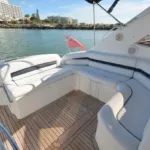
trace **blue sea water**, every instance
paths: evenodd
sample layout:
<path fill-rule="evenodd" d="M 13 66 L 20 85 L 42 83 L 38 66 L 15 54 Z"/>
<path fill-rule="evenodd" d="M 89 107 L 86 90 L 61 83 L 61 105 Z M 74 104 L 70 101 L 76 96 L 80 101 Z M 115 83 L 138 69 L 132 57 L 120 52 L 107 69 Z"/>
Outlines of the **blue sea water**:
<path fill-rule="evenodd" d="M 0 29 L 0 59 L 3 60 L 13 58 L 26 56 L 38 54 L 47 54 L 47 53 L 51 54 L 56 53 L 62 56 L 67 53 L 69 52 L 64 38 L 64 34 L 70 35 L 78 40 L 84 45 L 85 45 L 86 49 L 93 47 L 93 31 L 91 30 L 37 30 L 17 29 Z M 98 43 L 107 31 L 96 31 L 96 43 Z M 74 49 L 76 50 L 74 51 L 78 50 L 80 49 Z"/>

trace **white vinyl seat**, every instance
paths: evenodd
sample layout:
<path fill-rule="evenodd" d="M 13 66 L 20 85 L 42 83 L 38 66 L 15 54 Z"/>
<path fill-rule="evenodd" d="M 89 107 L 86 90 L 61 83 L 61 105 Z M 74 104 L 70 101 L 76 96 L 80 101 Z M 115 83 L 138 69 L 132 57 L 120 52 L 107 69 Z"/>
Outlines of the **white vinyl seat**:
<path fill-rule="evenodd" d="M 145 127 L 148 126 L 148 121 L 150 118 L 150 108 L 149 110 L 150 102 L 150 67 L 149 69 L 150 63 L 149 61 L 137 60 L 133 58 L 130 58 L 108 54 L 104 54 L 97 52 L 90 52 L 86 53 L 82 53 L 80 56 L 76 53 L 72 55 L 70 54 L 63 59 L 63 64 L 68 65 L 77 66 L 76 71 L 77 73 L 98 81 L 108 85 L 109 87 L 116 88 L 116 93 L 108 100 L 103 108 L 99 111 L 98 116 L 98 124 L 96 134 L 96 139 L 100 149 L 103 150 L 110 150 L 110 146 L 112 150 L 142 150 L 149 145 L 147 137 L 150 137 L 150 135 L 147 134 L 149 127 Z"/>
<path fill-rule="evenodd" d="M 44 87 L 45 86 L 53 83 L 60 79 L 61 79 L 74 73 L 72 72 L 71 71 L 71 70 L 63 68 L 54 68 L 54 69 L 38 73 L 38 74 L 26 77 L 26 78 L 17 79 L 10 82 L 5 83 L 4 86 L 5 90 L 6 90 L 9 97 L 11 101 L 15 101 L 19 99 L 21 97 L 31 92 L 40 86 L 40 88 Z"/>
<path fill-rule="evenodd" d="M 128 100 L 132 94 L 132 90 L 126 85 L 122 83 L 117 86 L 117 91 L 118 91 L 104 106 L 98 113 L 98 124 L 96 134 L 96 140 L 98 145 L 101 150 L 109 150 L 111 146 L 111 150 L 137 150 L 139 145 L 140 141 L 136 138 L 121 125 L 118 120 L 118 113 L 122 108 Z"/>
<path fill-rule="evenodd" d="M 150 91 L 142 84 L 137 81 L 138 80 L 133 79 L 131 80 L 126 82 L 126 83 L 132 90 L 132 95 L 131 97 L 124 106 L 118 114 L 118 119 L 121 124 L 132 134 L 137 138 L 137 139 L 142 140 L 143 136 L 143 133 L 146 125 L 150 117 L 150 108 L 149 110 L 150 102 Z"/>
<path fill-rule="evenodd" d="M 57 55 L 36 55 L 38 56 L 33 56 L 10 62 L 6 64 L 4 64 L 1 68 L 0 77 L 1 75 L 1 82 L 2 86 L 4 83 L 4 87 L 8 95 L 9 99 L 11 102 L 30 92 L 36 88 L 38 86 L 46 82 L 43 82 L 49 77 L 51 77 L 51 80 L 55 80 L 60 78 L 60 76 L 63 76 L 68 71 L 62 71 L 62 69 L 60 68 L 55 68 L 59 65 L 60 57 Z M 51 63 L 52 61 L 52 65 Z"/>
<path fill-rule="evenodd" d="M 100 52 L 89 51 L 85 52 L 78 52 L 69 54 L 62 58 L 61 62 L 60 63 L 61 65 L 65 65 L 80 66 L 88 66 L 92 68 L 97 68 L 98 73 L 99 72 L 101 71 L 101 75 L 103 76 L 112 77 L 113 79 L 113 76 L 117 77 L 117 75 L 120 75 L 131 78 L 133 76 L 134 70 L 136 63 L 137 60 L 134 58 L 112 54 L 102 53 Z M 91 72 L 90 69 L 86 69 L 86 72 Z M 111 73 L 110 74 L 110 75 L 107 74 Z M 84 69 L 83 70 L 84 72 Z"/>
<path fill-rule="evenodd" d="M 81 74 L 91 77 L 93 79 L 103 82 L 111 83 L 112 81 L 116 86 L 119 82 L 123 82 L 126 81 L 130 79 L 130 77 L 125 76 L 121 75 L 111 72 L 103 70 L 102 70 L 92 67 L 88 66 L 90 67 L 85 67 L 84 69 L 80 68 L 82 69 L 77 72 L 80 74 Z M 108 82 L 105 80 L 106 78 L 108 81 Z"/>
<path fill-rule="evenodd" d="M 107 150 L 111 147 L 113 147 L 112 150 L 143 150 L 147 150 L 149 149 L 148 144 L 149 146 L 148 141 L 150 142 L 147 138 L 149 138 L 150 137 L 149 132 L 150 134 L 149 130 L 150 108 L 149 110 L 150 102 L 150 77 L 149 79 L 150 70 L 149 65 L 150 67 L 150 62 L 148 61 L 138 60 L 135 70 L 134 74 L 133 79 L 127 81 L 123 83 L 127 87 L 131 89 L 131 93 L 129 96 L 127 93 L 125 95 L 129 97 L 124 98 L 118 94 L 115 94 L 106 105 L 102 108 L 98 114 L 98 125 L 96 135 L 96 139 L 99 146 L 101 150 Z M 123 94 L 124 95 L 121 90 L 121 95 Z"/>
<path fill-rule="evenodd" d="M 96 82 L 99 82 L 105 85 L 110 87 L 115 90 L 118 83 L 127 81 L 128 80 L 133 76 L 135 64 L 136 64 L 136 59 L 123 56 L 119 56 L 114 54 L 100 53 L 102 52 L 87 51 L 89 52 L 78 52 L 69 54 L 62 58 L 61 63 L 62 67 L 65 67 L 72 68 L 73 71 L 76 71 L 76 73 L 83 76 L 88 77 L 92 80 Z"/>
<path fill-rule="evenodd" d="M 0 91 L 0 95 L 3 96 L 1 102 L 0 100 L 0 105 L 8 105 L 12 113 L 15 114 L 18 119 L 21 119 L 43 107 L 57 99 L 72 91 L 74 88 L 75 77 L 72 71 L 66 68 L 61 68 L 59 67 L 60 57 L 57 55 L 53 54 L 47 55 L 42 55 L 32 56 L 8 62 L 1 65 L 0 74 L 0 82 L 1 86 Z"/>
<path fill-rule="evenodd" d="M 137 138 L 140 140 L 142 140 L 145 127 L 150 117 L 150 108 L 149 110 L 150 102 L 150 70 L 149 65 L 150 67 L 150 62 L 148 61 L 139 60 L 137 63 L 134 75 L 134 79 L 131 80 L 126 82 L 127 85 L 130 86 L 133 92 L 133 93 L 130 99 L 129 100 L 119 113 L 118 116 L 118 118 L 121 124 Z"/>
<path fill-rule="evenodd" d="M 149 70 L 150 62 L 148 61 L 139 60 L 130 57 L 91 51 L 86 52 L 77 52 L 68 54 L 61 59 L 57 56 L 50 56 L 46 62 L 52 59 L 57 64 L 53 64 L 47 67 L 37 69 L 37 63 L 34 58 L 34 65 L 26 65 L 22 67 L 29 67 L 32 71 L 22 73 L 25 70 L 18 72 L 22 66 L 17 69 L 12 66 L 11 62 L 2 68 L 0 73 L 1 79 L 1 84 L 4 85 L 5 90 L 11 102 L 9 106 L 10 110 L 20 119 L 28 115 L 73 90 L 80 90 L 88 94 L 93 96 L 106 103 L 102 109 L 98 113 L 98 124 L 96 134 L 96 140 L 100 149 L 103 150 L 113 150 L 144 150 L 143 148 L 147 147 L 148 143 L 147 137 L 150 137 L 150 132 L 146 132 L 150 127 L 149 123 L 150 113 L 150 108 L 149 110 L 150 102 L 149 98 L 150 96 L 150 68 Z M 42 66 L 41 63 L 44 59 L 40 60 L 40 67 Z"/>
<path fill-rule="evenodd" d="M 93 67 L 87 66 L 78 66 L 72 65 L 68 65 L 63 68 L 66 68 L 70 70 L 73 70 L 71 71 L 80 75 L 82 75 L 88 77 L 93 80 L 97 82 L 99 82 L 114 88 L 116 88 L 117 84 L 121 82 L 124 82 L 130 79 L 130 77 L 125 76 L 121 75 L 111 72 L 103 70 L 98 69 Z"/>

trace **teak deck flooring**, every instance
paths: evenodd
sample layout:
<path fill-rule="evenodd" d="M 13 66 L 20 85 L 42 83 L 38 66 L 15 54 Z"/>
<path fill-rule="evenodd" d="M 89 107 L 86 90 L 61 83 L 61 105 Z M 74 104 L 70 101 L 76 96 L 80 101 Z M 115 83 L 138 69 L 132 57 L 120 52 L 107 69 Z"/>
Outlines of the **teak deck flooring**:
<path fill-rule="evenodd" d="M 96 99 L 81 92 L 73 92 L 68 94 L 36 112 L 25 118 L 21 120 L 17 120 L 15 116 L 10 113 L 8 107 L 0 107 L 0 121 L 8 130 L 15 140 L 21 150 L 99 150 L 95 140 L 95 135 L 97 124 L 97 113 L 103 105 L 103 103 Z M 0 132 L 0 139 L 4 144 L 6 149 L 12 150 L 11 146 L 5 136 Z"/>

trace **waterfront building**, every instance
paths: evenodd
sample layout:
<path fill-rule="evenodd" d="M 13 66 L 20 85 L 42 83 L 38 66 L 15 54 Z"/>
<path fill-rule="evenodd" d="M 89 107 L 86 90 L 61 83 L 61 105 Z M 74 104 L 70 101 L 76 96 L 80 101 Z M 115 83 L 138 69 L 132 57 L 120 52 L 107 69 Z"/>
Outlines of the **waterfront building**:
<path fill-rule="evenodd" d="M 54 16 L 48 16 L 47 19 L 53 22 L 57 23 L 61 23 L 74 24 L 78 24 L 78 20 L 74 19 L 70 18 L 72 17 L 68 17 Z"/>
<path fill-rule="evenodd" d="M 85 26 L 87 24 L 83 22 L 84 23 L 80 23 L 80 26 Z"/>
<path fill-rule="evenodd" d="M 72 24 L 78 25 L 76 24 L 78 24 L 78 20 L 76 19 L 72 19 Z"/>
<path fill-rule="evenodd" d="M 5 3 L 9 4 L 8 3 L 8 0 L 0 0 L 0 2 Z"/>
<path fill-rule="evenodd" d="M 60 19 L 62 23 L 72 24 L 72 18 L 70 17 L 61 17 Z"/>
<path fill-rule="evenodd" d="M 5 21 L 18 20 L 23 18 L 22 11 L 21 7 L 19 6 L 13 5 L 8 3 L 8 0 L 0 0 L 0 21 Z"/>
<path fill-rule="evenodd" d="M 59 16 L 48 16 L 47 19 L 53 22 L 57 23 L 61 23 L 61 17 Z"/>

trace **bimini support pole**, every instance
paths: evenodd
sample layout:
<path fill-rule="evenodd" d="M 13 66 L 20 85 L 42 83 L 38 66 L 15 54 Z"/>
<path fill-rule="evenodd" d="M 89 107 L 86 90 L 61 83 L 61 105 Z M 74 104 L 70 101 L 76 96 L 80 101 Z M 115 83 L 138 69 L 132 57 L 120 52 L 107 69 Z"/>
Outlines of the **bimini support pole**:
<path fill-rule="evenodd" d="M 95 2 L 93 0 L 93 19 L 94 31 L 94 47 L 96 43 L 95 30 Z"/>
<path fill-rule="evenodd" d="M 115 17 L 110 13 L 103 7 L 98 3 L 95 3 L 108 14 L 115 20 L 120 24 L 124 26 L 125 25 L 121 22 Z"/>
<path fill-rule="evenodd" d="M 111 7 L 108 9 L 108 11 L 98 3 L 102 1 L 103 0 L 84 0 L 91 4 L 95 3 L 96 4 L 108 14 L 115 20 L 120 24 L 124 26 L 125 25 L 121 22 L 115 17 L 111 14 L 111 13 L 117 4 L 120 0 L 115 0 Z"/>

